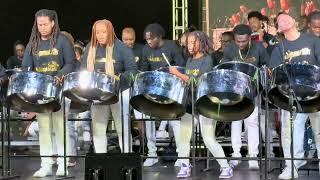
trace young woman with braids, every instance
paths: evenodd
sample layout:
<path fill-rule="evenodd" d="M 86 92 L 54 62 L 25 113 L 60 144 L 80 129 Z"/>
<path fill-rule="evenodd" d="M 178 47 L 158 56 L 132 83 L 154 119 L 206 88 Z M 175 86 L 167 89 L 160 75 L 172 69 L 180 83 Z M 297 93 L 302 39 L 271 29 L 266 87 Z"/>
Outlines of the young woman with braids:
<path fill-rule="evenodd" d="M 200 31 L 193 31 L 188 34 L 186 42 L 187 52 L 189 54 L 189 58 L 186 65 L 186 74 L 182 74 L 174 67 L 170 68 L 170 72 L 188 82 L 191 77 L 196 78 L 200 77 L 204 73 L 211 71 L 214 65 L 213 62 L 212 57 L 209 53 L 210 47 L 212 47 L 209 39 L 205 33 Z M 210 119 L 196 113 L 195 117 L 200 123 L 201 131 L 204 143 L 208 148 L 211 153 L 216 157 L 225 157 L 225 154 L 220 144 L 216 141 L 215 134 L 217 120 Z M 178 157 L 188 157 L 190 153 L 190 142 L 192 134 L 192 121 L 189 119 L 192 119 L 191 114 L 186 113 L 181 119 L 179 139 L 178 148 L 179 150 Z M 219 159 L 217 160 L 221 167 L 221 173 L 219 178 L 231 178 L 233 175 L 233 170 L 229 165 L 227 159 Z M 182 159 L 180 170 L 176 177 L 181 178 L 185 178 L 191 176 L 191 166 L 188 159 Z"/>
<path fill-rule="evenodd" d="M 110 21 L 103 19 L 95 22 L 93 26 L 91 40 L 87 46 L 82 57 L 82 67 L 90 71 L 95 71 L 118 77 L 121 73 L 120 80 L 120 91 L 122 91 L 124 128 L 124 137 L 122 137 L 122 129 L 121 106 L 121 98 L 116 104 L 108 105 L 102 105 L 94 104 L 91 106 L 92 126 L 93 140 L 96 153 L 107 153 L 107 146 L 106 131 L 109 118 L 112 113 L 119 139 L 119 145 L 123 152 L 127 152 L 131 149 L 129 139 L 128 128 L 131 128 L 128 126 L 129 102 L 129 89 L 131 76 L 136 73 L 137 69 L 136 63 L 135 63 L 133 51 L 126 46 L 119 40 L 116 37 L 112 23 Z M 122 144 L 122 138 L 124 138 L 124 147 Z"/>
<path fill-rule="evenodd" d="M 62 34 L 60 32 L 57 13 L 54 10 L 43 9 L 36 12 L 33 26 L 31 36 L 24 55 L 22 66 L 23 70 L 30 70 L 49 75 L 54 76 L 58 83 L 61 83 L 63 76 L 73 71 L 75 60 L 75 53 L 71 42 Z M 64 153 L 63 145 L 64 140 L 63 135 L 63 107 L 58 112 L 50 113 L 38 113 L 37 118 L 39 125 L 39 133 L 40 155 L 43 156 L 49 156 L 53 154 L 51 135 L 54 131 L 56 138 L 58 155 L 63 157 Z M 52 168 L 53 160 L 49 157 L 41 157 L 41 168 L 33 174 L 34 177 L 43 177 L 52 175 Z M 58 165 L 57 176 L 63 176 L 66 172 L 64 170 L 64 159 L 60 157 L 57 160 Z M 66 103 L 66 111 L 68 111 L 69 107 L 68 103 Z M 66 135 L 67 139 L 70 136 Z"/>

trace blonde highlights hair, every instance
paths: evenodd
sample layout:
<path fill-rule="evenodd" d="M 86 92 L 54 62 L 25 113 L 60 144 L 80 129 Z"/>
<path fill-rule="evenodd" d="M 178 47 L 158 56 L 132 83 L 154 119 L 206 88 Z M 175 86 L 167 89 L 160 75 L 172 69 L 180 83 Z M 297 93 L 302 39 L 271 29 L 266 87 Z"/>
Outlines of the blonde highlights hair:
<path fill-rule="evenodd" d="M 109 20 L 104 19 L 102 20 L 97 20 L 94 24 L 92 28 L 92 32 L 90 44 L 88 53 L 87 64 L 87 69 L 90 71 L 94 71 L 94 67 L 96 56 L 96 49 L 98 44 L 96 34 L 96 28 L 97 24 L 104 24 L 107 30 L 106 49 L 106 53 L 105 72 L 106 74 L 114 76 L 113 75 L 115 74 L 114 69 L 113 61 L 114 61 L 112 57 L 114 44 L 116 37 L 114 30 L 114 28 L 112 24 Z"/>

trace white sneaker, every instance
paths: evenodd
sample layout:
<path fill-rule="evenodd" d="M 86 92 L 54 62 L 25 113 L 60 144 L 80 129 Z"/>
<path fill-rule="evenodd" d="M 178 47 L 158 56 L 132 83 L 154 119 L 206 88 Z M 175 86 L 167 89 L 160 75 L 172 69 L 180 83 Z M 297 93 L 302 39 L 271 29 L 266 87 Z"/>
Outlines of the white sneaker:
<path fill-rule="evenodd" d="M 259 164 L 257 160 L 250 160 L 248 161 L 249 165 L 249 169 L 252 170 L 259 170 Z"/>
<path fill-rule="evenodd" d="M 292 168 L 287 166 L 283 169 L 282 173 L 277 177 L 280 179 L 286 179 L 284 180 L 292 179 L 291 169 Z M 294 177 L 295 179 L 298 178 L 298 174 L 295 168 L 294 169 Z"/>
<path fill-rule="evenodd" d="M 193 167 L 189 164 L 181 163 L 181 167 L 180 170 L 177 175 L 177 178 L 185 178 L 191 176 L 191 167 Z"/>
<path fill-rule="evenodd" d="M 65 176 L 64 166 L 62 165 L 58 165 L 58 170 L 57 168 L 56 176 Z M 68 175 L 68 170 L 66 170 L 66 175 Z"/>
<path fill-rule="evenodd" d="M 46 167 L 42 167 L 37 171 L 33 174 L 33 177 L 37 177 L 40 178 L 48 176 L 51 176 L 52 174 L 52 167 L 50 166 L 44 166 Z"/>
<path fill-rule="evenodd" d="M 238 166 L 241 162 L 241 160 L 230 160 L 230 164 L 233 168 L 234 167 Z M 233 152 L 232 157 L 237 157 L 238 158 L 243 156 L 239 153 L 234 153 Z"/>
<path fill-rule="evenodd" d="M 174 165 L 176 167 L 181 167 L 182 163 L 182 161 L 181 163 L 182 159 L 177 159 Z"/>
<path fill-rule="evenodd" d="M 90 141 L 91 141 L 91 135 L 89 131 L 83 131 L 83 141 L 87 142 Z"/>
<path fill-rule="evenodd" d="M 228 179 L 233 177 L 233 171 L 232 167 L 223 167 L 219 170 L 221 171 L 219 178 L 222 179 Z"/>
<path fill-rule="evenodd" d="M 158 163 L 158 158 L 148 158 L 144 161 L 143 166 L 146 167 L 150 167 L 157 163 Z"/>
<path fill-rule="evenodd" d="M 167 131 L 163 130 L 159 130 L 157 131 L 156 132 L 156 138 L 163 139 L 168 138 L 169 137 L 169 133 Z"/>
<path fill-rule="evenodd" d="M 307 164 L 307 161 L 305 160 L 297 160 L 295 164 L 296 168 L 296 169 L 300 169 L 301 167 Z"/>

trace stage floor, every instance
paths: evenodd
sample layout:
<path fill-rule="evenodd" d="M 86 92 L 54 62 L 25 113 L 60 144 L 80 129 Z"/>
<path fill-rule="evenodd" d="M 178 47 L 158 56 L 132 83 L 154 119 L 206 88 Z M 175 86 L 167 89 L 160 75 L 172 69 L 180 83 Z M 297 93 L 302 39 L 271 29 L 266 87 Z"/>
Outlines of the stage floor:
<path fill-rule="evenodd" d="M 173 167 L 174 162 L 164 163 L 159 162 L 153 167 L 144 168 L 143 173 L 143 180 L 172 180 L 177 179 L 176 175 L 178 168 Z M 20 175 L 20 179 L 27 180 L 32 179 L 32 174 L 39 168 L 40 162 L 40 158 L 23 158 L 19 157 L 12 160 L 12 175 Z M 218 165 L 215 161 L 211 161 L 212 170 L 205 172 L 201 171 L 205 168 L 205 161 L 198 161 L 196 164 L 196 168 L 193 168 L 192 177 L 185 179 L 192 180 L 207 180 L 218 179 L 219 173 Z M 234 177 L 231 179 L 238 180 L 257 180 L 260 178 L 259 171 L 254 171 L 248 170 L 248 165 L 246 161 L 243 161 L 238 167 L 234 169 Z M 75 167 L 69 168 L 69 173 L 74 176 L 76 180 L 84 179 L 84 159 L 77 159 L 77 164 Z M 320 178 L 319 174 L 317 170 L 309 171 L 309 176 L 307 170 L 299 170 L 299 180 L 319 180 Z M 278 179 L 279 169 L 276 169 L 267 175 L 272 179 Z M 317 169 L 316 164 L 308 164 L 303 168 L 308 168 Z M 279 167 L 279 162 L 272 162 L 272 168 Z M 41 178 L 44 180 L 48 180 L 55 179 L 55 176 L 45 178 Z M 55 175 L 56 167 L 54 165 L 53 171 Z"/>

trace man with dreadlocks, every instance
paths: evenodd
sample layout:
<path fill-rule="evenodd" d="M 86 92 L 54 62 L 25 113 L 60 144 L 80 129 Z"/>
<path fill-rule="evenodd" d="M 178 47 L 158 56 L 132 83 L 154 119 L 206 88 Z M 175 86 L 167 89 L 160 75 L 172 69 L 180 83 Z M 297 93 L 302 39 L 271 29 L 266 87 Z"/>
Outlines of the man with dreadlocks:
<path fill-rule="evenodd" d="M 185 62 L 182 56 L 182 53 L 176 42 L 169 40 L 163 39 L 165 35 L 165 31 L 161 25 L 157 23 L 153 23 L 146 26 L 144 33 L 144 37 L 147 42 L 143 49 L 142 54 L 142 58 L 140 64 L 140 69 L 143 71 L 151 71 L 156 70 L 159 68 L 168 66 L 162 54 L 166 56 L 171 65 L 184 66 Z M 146 121 L 146 132 L 148 152 L 148 156 L 153 157 L 157 157 L 156 136 L 156 130 L 154 121 Z M 176 142 L 178 137 L 180 125 L 180 121 L 169 121 L 169 124 L 173 129 Z M 158 162 L 158 159 L 152 158 L 147 158 L 145 162 L 144 161 L 144 166 L 152 166 Z M 179 161 L 175 162 L 175 166 L 179 166 Z"/>
<path fill-rule="evenodd" d="M 31 36 L 24 55 L 22 66 L 24 70 L 29 70 L 54 76 L 58 83 L 62 83 L 63 76 L 73 71 L 75 60 L 75 53 L 71 42 L 62 34 L 60 32 L 57 13 L 54 10 L 43 9 L 36 12 L 33 26 Z M 51 135 L 54 131 L 56 138 L 58 155 L 63 157 L 64 153 L 63 145 L 64 140 L 63 135 L 63 107 L 58 112 L 50 113 L 38 113 L 37 118 L 39 125 L 39 133 L 40 155 L 43 156 L 49 156 L 53 154 Z M 52 168 L 53 160 L 49 157 L 41 157 L 41 168 L 33 174 L 34 177 L 43 177 L 52 175 Z M 64 160 L 60 156 L 57 160 L 58 164 L 57 176 L 62 176 L 68 173 L 64 171 Z M 69 107 L 66 102 L 66 111 L 68 111 Z M 70 138 L 67 134 L 66 138 Z"/>
<path fill-rule="evenodd" d="M 251 30 L 249 26 L 244 24 L 241 24 L 236 26 L 233 30 L 234 36 L 234 41 L 226 47 L 224 53 L 223 62 L 234 61 L 239 61 L 249 63 L 254 65 L 260 67 L 268 62 L 269 56 L 265 48 L 261 42 L 255 42 L 251 40 Z M 248 148 L 248 152 L 250 157 L 257 157 L 258 153 L 259 137 L 258 114 L 258 108 L 257 105 L 252 114 L 247 118 L 243 121 L 248 132 Z M 242 145 L 241 138 L 242 126 L 243 120 L 233 121 L 231 128 L 231 140 L 233 151 L 232 157 L 241 157 L 240 150 Z M 259 169 L 258 161 L 254 160 L 249 160 L 249 169 Z M 238 165 L 240 161 L 238 160 L 231 160 L 231 164 L 234 166 Z"/>
<path fill-rule="evenodd" d="M 170 72 L 186 81 L 187 81 L 191 78 L 199 78 L 203 74 L 212 70 L 214 63 L 211 56 L 209 51 L 212 44 L 207 36 L 204 32 L 198 31 L 192 31 L 187 36 L 187 50 L 189 57 L 187 61 L 186 68 L 186 75 L 181 73 L 174 67 L 170 67 Z M 220 158 L 226 156 L 220 144 L 216 141 L 215 134 L 216 125 L 217 121 L 212 119 L 207 118 L 201 115 L 196 114 L 195 118 L 200 122 L 201 132 L 203 139 L 205 144 L 213 155 Z M 188 157 L 190 153 L 190 141 L 192 133 L 192 118 L 191 114 L 185 114 L 181 119 L 179 139 L 178 147 L 179 151 L 178 156 L 181 157 Z M 221 168 L 221 173 L 219 178 L 231 178 L 233 175 L 233 170 L 229 165 L 227 159 L 219 159 L 217 160 Z M 191 176 L 191 166 L 188 159 L 181 159 L 181 167 L 179 172 L 177 176 L 179 178 L 185 178 Z M 189 98 L 192 96 L 188 96 Z"/>
<path fill-rule="evenodd" d="M 122 152 L 129 152 L 131 149 L 129 139 L 128 129 L 130 128 L 128 123 L 129 105 L 129 91 L 130 83 L 129 79 L 137 72 L 137 67 L 134 59 L 134 55 L 132 50 L 126 46 L 119 40 L 116 37 L 112 23 L 108 20 L 103 19 L 95 22 L 92 28 L 91 40 L 87 46 L 82 57 L 82 67 L 90 71 L 94 71 L 104 73 L 117 78 L 120 76 L 120 91 L 122 91 L 122 98 L 119 94 L 120 99 L 117 104 L 105 105 L 94 104 L 91 106 L 92 126 L 93 140 L 96 153 L 107 153 L 107 143 L 106 133 L 108 121 L 111 114 L 112 113 L 119 140 L 119 144 Z M 121 116 L 123 111 L 123 123 Z M 124 131 L 124 137 L 122 137 L 122 131 Z M 121 101 L 123 102 L 123 106 L 121 106 Z M 122 130 L 122 122 L 124 126 Z"/>

